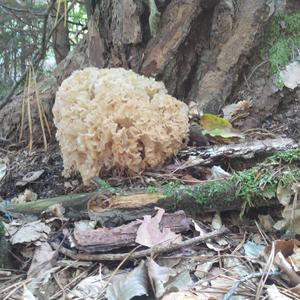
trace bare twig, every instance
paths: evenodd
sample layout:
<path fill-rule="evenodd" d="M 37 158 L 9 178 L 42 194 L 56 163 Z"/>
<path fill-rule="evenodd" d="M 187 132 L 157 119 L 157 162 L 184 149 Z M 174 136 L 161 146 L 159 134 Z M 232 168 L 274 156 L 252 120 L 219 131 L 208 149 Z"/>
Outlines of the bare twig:
<path fill-rule="evenodd" d="M 273 265 L 275 254 L 275 244 L 276 243 L 272 242 L 272 246 L 270 254 L 266 265 L 263 272 L 264 273 L 261 277 L 260 281 L 258 285 L 256 294 L 255 299 L 255 300 L 259 300 L 264 286 L 268 277 L 271 272 L 271 269 Z"/>
<path fill-rule="evenodd" d="M 253 69 L 249 75 L 248 78 L 245 79 L 248 81 L 249 81 L 257 69 L 259 68 L 268 62 L 268 60 L 266 60 L 262 62 L 253 68 Z"/>
<path fill-rule="evenodd" d="M 32 149 L 33 139 L 33 135 L 32 122 L 31 113 L 30 96 L 31 79 L 32 77 L 32 70 L 30 67 L 29 71 L 28 80 L 28 90 L 27 107 L 28 120 L 29 128 L 29 153 L 31 153 Z"/>

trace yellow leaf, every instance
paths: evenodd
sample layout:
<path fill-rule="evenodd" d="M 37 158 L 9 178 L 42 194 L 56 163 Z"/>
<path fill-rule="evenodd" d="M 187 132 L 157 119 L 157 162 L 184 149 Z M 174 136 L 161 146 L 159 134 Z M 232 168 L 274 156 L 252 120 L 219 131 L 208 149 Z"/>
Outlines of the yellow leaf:
<path fill-rule="evenodd" d="M 204 114 L 201 119 L 200 123 L 203 129 L 203 133 L 210 136 L 214 138 L 214 140 L 225 142 L 227 141 L 225 140 L 232 141 L 236 141 L 236 139 L 240 139 L 244 137 L 243 136 L 237 129 L 234 129 L 229 121 L 221 117 L 211 114 Z"/>

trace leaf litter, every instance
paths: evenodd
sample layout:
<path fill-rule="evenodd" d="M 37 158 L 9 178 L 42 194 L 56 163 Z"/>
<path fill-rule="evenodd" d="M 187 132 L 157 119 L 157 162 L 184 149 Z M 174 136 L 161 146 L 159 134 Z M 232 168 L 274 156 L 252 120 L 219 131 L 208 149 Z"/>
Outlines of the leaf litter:
<path fill-rule="evenodd" d="M 253 173 L 258 185 L 252 186 L 248 180 L 253 174 L 243 173 L 243 177 L 239 177 L 244 193 L 248 188 L 252 194 L 257 191 L 264 195 L 270 195 L 277 198 L 277 204 L 283 207 L 274 213 L 258 212 L 254 217 L 246 211 L 244 216 L 231 216 L 228 211 L 206 212 L 200 216 L 196 214 L 187 215 L 182 211 L 165 212 L 162 208 L 152 209 L 140 215 L 135 215 L 135 207 L 131 206 L 129 216 L 109 207 L 113 198 L 117 199 L 120 192 L 119 186 L 128 186 L 128 178 L 113 177 L 114 187 L 106 182 L 101 183 L 99 189 L 104 195 L 93 214 L 88 209 L 91 205 L 79 213 L 71 211 L 60 204 L 55 204 L 31 219 L 14 214 L 5 223 L 5 231 L 13 260 L 10 267 L 0 269 L 0 298 L 42 299 L 41 294 L 51 299 L 132 299 L 137 296 L 146 299 L 254 299 L 257 295 L 257 287 L 261 299 L 268 296 L 272 299 L 296 299 L 300 296 L 299 267 L 299 243 L 294 237 L 299 231 L 299 212 L 297 180 L 287 176 L 282 180 L 279 174 L 289 174 L 289 169 L 284 166 L 288 157 L 280 157 L 280 164 L 275 160 L 269 162 L 268 166 L 277 165 L 278 169 L 268 173 L 259 168 Z M 216 183 L 224 180 L 233 180 L 237 176 L 227 164 L 222 163 L 222 150 L 217 159 L 204 156 L 185 159 L 179 158 L 163 170 L 150 172 L 141 178 L 133 180 L 130 192 L 146 183 L 151 200 L 156 199 L 155 193 L 160 193 L 160 181 L 169 181 L 163 193 L 169 195 L 182 189 L 181 182 L 188 188 L 206 181 Z M 46 165 L 42 165 L 33 169 L 21 172 L 17 182 L 24 182 L 19 186 L 23 192 L 16 196 L 20 196 L 19 204 L 37 201 L 34 186 L 48 178 Z M 226 121 L 209 116 L 206 132 L 213 143 L 230 143 L 243 139 L 242 134 Z M 226 114 L 231 116 L 230 123 L 240 113 L 244 113 L 249 107 L 247 102 L 227 109 Z M 108 210 L 105 223 L 97 213 Z M 243 160 L 254 157 L 250 151 L 240 156 Z M 5 168 L 3 180 L 6 180 L 9 171 Z M 70 192 L 69 186 L 64 192 Z M 65 187 L 63 182 L 59 188 Z"/>

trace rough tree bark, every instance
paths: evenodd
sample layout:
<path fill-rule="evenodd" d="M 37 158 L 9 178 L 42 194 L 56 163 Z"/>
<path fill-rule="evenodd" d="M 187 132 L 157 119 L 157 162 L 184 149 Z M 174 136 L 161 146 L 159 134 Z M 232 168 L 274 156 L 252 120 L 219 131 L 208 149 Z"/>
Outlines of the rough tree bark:
<path fill-rule="evenodd" d="M 157 0 L 156 3 L 161 15 L 158 29 L 155 36 L 151 36 L 149 22 L 149 8 L 146 1 L 138 0 L 103 0 L 95 2 L 88 25 L 89 29 L 88 37 L 71 53 L 60 63 L 52 75 L 39 81 L 40 96 L 43 101 L 46 113 L 51 121 L 51 110 L 57 89 L 62 80 L 75 70 L 90 65 L 101 67 L 120 67 L 129 68 L 139 73 L 157 78 L 165 83 L 169 93 L 186 102 L 193 100 L 197 102 L 199 109 L 209 112 L 217 113 L 231 93 L 234 86 L 239 80 L 241 71 L 247 62 L 247 57 L 256 46 L 267 22 L 274 11 L 274 0 Z M 20 122 L 22 95 L 16 95 L 13 100 L 0 111 L 0 137 L 13 140 L 17 137 L 17 133 Z M 36 126 L 35 130 L 39 130 L 38 116 L 33 107 L 32 112 Z"/>
<path fill-rule="evenodd" d="M 56 63 L 58 64 L 64 59 L 65 59 L 70 50 L 69 31 L 67 27 L 65 21 L 59 24 L 54 32 L 53 37 L 53 46 L 55 57 Z M 66 13 L 65 10 L 65 6 L 63 2 L 61 5 L 56 5 L 54 10 L 53 8 L 53 23 L 60 17 Z"/>

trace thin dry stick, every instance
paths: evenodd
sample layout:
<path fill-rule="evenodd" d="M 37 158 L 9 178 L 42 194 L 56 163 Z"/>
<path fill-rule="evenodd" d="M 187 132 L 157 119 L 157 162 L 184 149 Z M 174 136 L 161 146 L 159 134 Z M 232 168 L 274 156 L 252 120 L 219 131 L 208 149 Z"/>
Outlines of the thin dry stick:
<path fill-rule="evenodd" d="M 52 135 L 51 136 L 51 132 L 50 128 L 49 123 L 46 116 L 43 105 L 41 107 L 43 118 L 47 128 L 49 136 L 51 137 Z"/>
<path fill-rule="evenodd" d="M 81 273 L 67 284 L 65 285 L 64 289 L 66 290 L 70 287 L 72 287 L 83 278 L 87 277 L 89 273 L 90 267 L 89 269 L 84 271 Z M 49 297 L 49 300 L 53 300 L 59 298 L 62 293 L 62 291 L 60 290 L 53 295 Z"/>
<path fill-rule="evenodd" d="M 3 300 L 5 300 L 10 299 L 10 298 L 19 288 L 23 286 L 32 279 L 27 279 L 25 280 L 14 285 L 12 285 L 16 287 L 10 292 L 9 292 Z M 3 293 L 6 289 L 7 291 L 7 288 L 1 291 Z M 13 286 L 8 287 L 10 288 Z"/>
<path fill-rule="evenodd" d="M 269 258 L 268 259 L 267 264 L 266 264 L 264 273 L 262 276 L 258 286 L 256 295 L 255 300 L 259 300 L 263 289 L 265 285 L 267 279 L 271 271 L 271 267 L 272 268 L 275 255 L 275 244 L 276 243 L 272 242 L 272 246 Z"/>
<path fill-rule="evenodd" d="M 132 253 L 129 258 L 127 253 L 117 254 L 95 254 L 77 253 L 71 250 L 61 247 L 58 249 L 58 243 L 51 243 L 54 249 L 57 249 L 61 253 L 75 260 L 90 261 L 112 261 L 123 260 L 126 258 L 132 260 L 143 257 L 170 252 L 181 249 L 181 248 L 191 246 L 219 236 L 228 232 L 227 228 L 223 227 L 219 229 L 205 235 L 196 237 L 182 242 L 178 244 L 174 244 L 167 246 L 155 246 L 149 249 L 143 250 L 138 252 Z"/>
<path fill-rule="evenodd" d="M 19 141 L 20 143 L 23 137 L 24 129 L 25 110 L 25 107 L 26 97 L 28 97 L 27 93 L 28 83 L 28 72 L 26 78 L 25 83 L 23 95 L 22 105 L 21 118 L 21 125 L 20 130 Z"/>
<path fill-rule="evenodd" d="M 265 244 L 269 244 L 270 241 L 263 230 L 261 228 L 257 221 L 255 219 L 255 224 L 257 227 L 261 236 L 263 239 L 265 243 Z"/>
<path fill-rule="evenodd" d="M 27 105 L 28 122 L 29 128 L 29 146 L 28 144 L 29 149 L 29 153 L 31 153 L 32 149 L 33 139 L 32 120 L 31 115 L 30 96 L 30 94 L 31 88 L 30 90 L 31 85 L 32 75 L 31 68 L 29 68 L 28 79 L 28 88 Z"/>
<path fill-rule="evenodd" d="M 243 236 L 243 239 L 242 240 L 231 253 L 231 255 L 233 255 L 239 251 L 243 246 L 245 242 L 247 233 L 245 232 Z"/>
<path fill-rule="evenodd" d="M 58 18 L 59 17 L 59 13 L 61 5 L 62 0 L 58 0 L 56 11 L 56 15 L 54 23 L 54 28 L 57 24 Z"/>
<path fill-rule="evenodd" d="M 294 197 L 292 206 L 291 219 L 291 228 L 293 236 L 295 236 L 295 214 L 297 206 L 298 198 L 299 187 L 296 185 L 294 185 Z"/>
<path fill-rule="evenodd" d="M 137 249 L 141 247 L 141 245 L 138 245 L 138 246 L 131 250 L 128 254 L 120 263 L 115 270 L 114 270 L 109 278 L 106 282 L 103 288 L 103 292 L 105 290 L 115 275 L 122 266 L 128 259 Z"/>
<path fill-rule="evenodd" d="M 64 4 L 64 25 L 66 28 L 67 24 L 67 1 L 65 1 Z"/>
<path fill-rule="evenodd" d="M 38 111 L 41 127 L 42 131 L 44 147 L 45 151 L 47 151 L 47 147 L 48 148 L 46 135 L 45 133 L 44 120 L 41 107 L 41 101 L 40 99 L 38 90 L 36 80 L 35 74 L 33 66 L 32 66 L 33 84 L 34 82 L 35 95 Z"/>
<path fill-rule="evenodd" d="M 66 299 L 66 293 L 64 285 L 63 287 L 56 273 L 53 277 L 55 281 L 61 290 L 62 296 L 63 294 L 63 299 Z"/>

